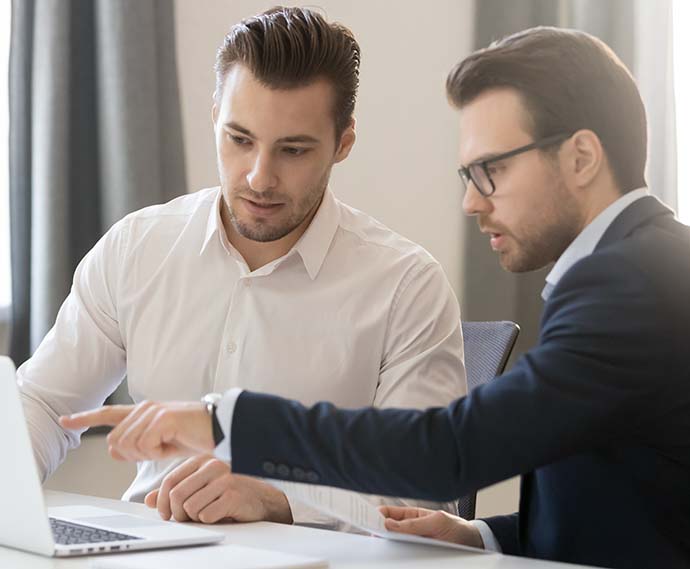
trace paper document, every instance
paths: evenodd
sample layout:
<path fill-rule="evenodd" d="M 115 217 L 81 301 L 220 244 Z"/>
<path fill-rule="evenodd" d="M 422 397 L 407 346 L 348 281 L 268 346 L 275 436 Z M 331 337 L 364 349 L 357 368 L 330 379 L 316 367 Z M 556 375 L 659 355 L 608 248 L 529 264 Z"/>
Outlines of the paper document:
<path fill-rule="evenodd" d="M 309 506 L 319 511 L 374 535 L 392 540 L 410 542 L 445 547 L 483 553 L 488 553 L 485 550 L 434 539 L 389 531 L 385 529 L 384 518 L 377 507 L 364 499 L 362 494 L 333 487 L 306 484 L 268 479 L 263 479 L 287 495 L 291 499 L 300 501 Z"/>

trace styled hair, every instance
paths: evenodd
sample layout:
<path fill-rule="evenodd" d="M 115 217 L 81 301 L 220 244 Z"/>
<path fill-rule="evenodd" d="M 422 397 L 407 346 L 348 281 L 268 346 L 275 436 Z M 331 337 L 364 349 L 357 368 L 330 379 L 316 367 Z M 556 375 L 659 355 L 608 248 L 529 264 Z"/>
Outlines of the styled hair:
<path fill-rule="evenodd" d="M 532 136 L 537 139 L 560 133 L 573 133 L 581 129 L 589 129 L 599 137 L 619 189 L 623 194 L 646 184 L 644 175 L 647 152 L 647 126 L 644 106 L 639 91 L 628 69 L 604 42 L 584 32 L 548 27 L 537 27 L 511 35 L 475 52 L 455 66 L 448 75 L 446 86 L 448 98 L 459 109 L 487 90 L 498 88 L 511 88 L 518 92 L 525 106 Z"/>
<path fill-rule="evenodd" d="M 277 6 L 255 16 L 243 20 L 232 27 L 217 52 L 215 65 L 216 79 L 216 98 L 220 97 L 227 74 L 235 64 L 245 65 L 261 83 L 272 89 L 287 89 L 304 86 L 322 78 L 327 80 L 333 85 L 335 96 L 333 112 L 337 140 L 352 119 L 359 82 L 360 48 L 351 31 L 338 23 L 328 23 L 320 14 L 305 8 Z"/>

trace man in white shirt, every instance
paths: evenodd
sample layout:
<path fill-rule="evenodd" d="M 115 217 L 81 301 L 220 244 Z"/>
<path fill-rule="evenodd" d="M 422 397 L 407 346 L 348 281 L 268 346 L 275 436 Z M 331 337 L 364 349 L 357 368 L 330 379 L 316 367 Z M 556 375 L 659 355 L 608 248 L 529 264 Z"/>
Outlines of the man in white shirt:
<path fill-rule="evenodd" d="M 33 356 L 17 371 L 37 461 L 44 479 L 54 471 L 80 437 L 59 427 L 57 417 L 100 405 L 126 375 L 133 400 L 196 399 L 236 387 L 296 398 L 308 405 L 324 399 L 345 407 L 374 406 L 420 408 L 443 406 L 466 393 L 459 308 L 440 265 L 425 250 L 337 200 L 328 188 L 331 167 L 347 157 L 355 141 L 353 112 L 358 81 L 359 47 L 348 30 L 304 9 L 280 7 L 233 26 L 216 58 L 217 83 L 213 111 L 220 185 L 130 214 L 112 227 L 76 268 L 73 287 L 52 328 Z M 185 461 L 139 461 L 137 476 L 123 497 L 157 507 L 162 517 L 211 523 L 221 520 L 319 521 L 312 512 L 288 503 L 284 495 L 261 481 L 232 474 L 228 465 L 210 455 Z"/>

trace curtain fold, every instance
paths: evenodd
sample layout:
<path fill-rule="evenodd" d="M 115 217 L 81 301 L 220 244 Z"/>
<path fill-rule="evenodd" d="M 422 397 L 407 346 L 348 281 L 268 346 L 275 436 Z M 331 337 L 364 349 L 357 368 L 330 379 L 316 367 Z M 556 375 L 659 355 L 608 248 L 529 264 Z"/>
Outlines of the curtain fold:
<path fill-rule="evenodd" d="M 69 291 L 72 275 L 78 262 L 110 225 L 131 211 L 185 193 L 186 186 L 181 117 L 176 69 L 173 3 L 162 0 L 142 2 L 135 0 L 14 0 L 10 58 L 10 214 L 12 281 L 12 328 L 10 354 L 17 365 L 27 359 L 53 323 L 59 306 Z"/>
<path fill-rule="evenodd" d="M 18 365 L 29 352 L 30 309 L 29 290 L 31 257 L 31 165 L 32 161 L 31 92 L 33 63 L 34 1 L 13 0 L 9 68 L 9 152 L 10 234 L 12 285 L 12 306 L 10 354 Z"/>
<path fill-rule="evenodd" d="M 651 191 L 673 207 L 677 204 L 675 177 L 675 151 L 671 46 L 671 2 L 667 0 L 651 3 L 643 0 L 532 0 L 477 0 L 475 16 L 475 47 L 484 47 L 499 38 L 526 28 L 543 25 L 580 29 L 598 37 L 610 45 L 635 76 L 647 108 L 649 135 L 648 183 Z M 464 227 L 465 259 L 464 293 L 462 297 L 464 318 L 471 320 L 515 320 L 522 328 L 511 362 L 536 343 L 543 304 L 540 294 L 550 267 L 530 273 L 510 274 L 501 269 L 484 236 L 480 234 L 473 220 L 467 219 Z"/>

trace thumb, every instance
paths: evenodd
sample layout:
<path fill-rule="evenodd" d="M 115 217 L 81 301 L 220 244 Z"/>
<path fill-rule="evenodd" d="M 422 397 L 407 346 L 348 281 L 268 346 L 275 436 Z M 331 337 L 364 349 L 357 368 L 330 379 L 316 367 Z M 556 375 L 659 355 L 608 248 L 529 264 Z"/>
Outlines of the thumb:
<path fill-rule="evenodd" d="M 157 508 L 157 498 L 158 500 L 159 489 L 154 489 L 148 493 L 145 497 L 144 503 L 151 508 Z"/>
<path fill-rule="evenodd" d="M 434 518 L 436 517 L 432 514 L 420 517 L 401 520 L 395 520 L 389 517 L 385 521 L 385 526 L 387 530 L 401 533 L 429 537 L 436 535 L 438 527 Z"/>

